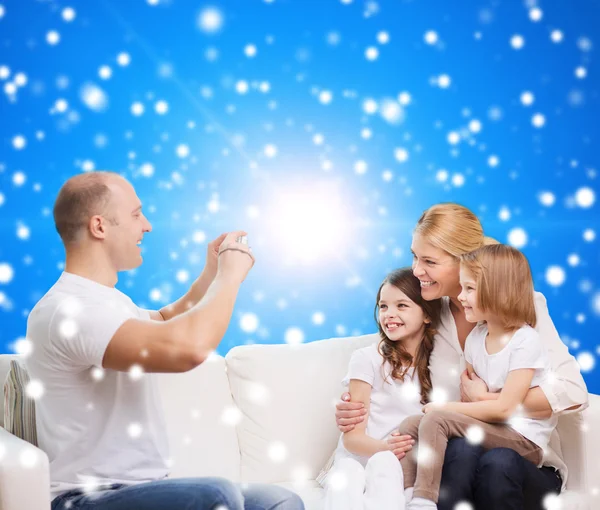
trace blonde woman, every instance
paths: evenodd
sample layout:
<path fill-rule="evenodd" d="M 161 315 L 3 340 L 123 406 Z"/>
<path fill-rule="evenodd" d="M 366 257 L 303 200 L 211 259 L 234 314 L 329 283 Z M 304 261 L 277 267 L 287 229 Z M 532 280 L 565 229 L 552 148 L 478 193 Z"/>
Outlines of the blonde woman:
<path fill-rule="evenodd" d="M 463 306 L 458 298 L 461 291 L 459 277 L 460 257 L 494 241 L 484 236 L 482 226 L 473 212 L 458 204 L 437 204 L 423 213 L 414 231 L 411 248 L 413 255 L 413 272 L 420 281 L 422 296 L 427 300 L 442 298 L 442 312 L 430 360 L 430 371 L 434 390 L 445 393 L 448 401 L 482 401 L 498 398 L 479 377 L 467 373 L 464 352 L 466 338 L 476 325 L 466 319 Z M 547 450 L 540 469 L 510 449 L 496 448 L 485 452 L 480 446 L 473 446 L 461 437 L 450 440 L 445 455 L 438 506 L 439 510 L 452 510 L 459 501 L 470 501 L 478 508 L 493 510 L 533 509 L 541 507 L 541 500 L 549 491 L 560 491 L 566 484 L 567 471 L 564 463 L 550 446 Z M 544 418 L 565 413 L 583 411 L 588 405 L 588 392 L 577 363 L 561 340 L 549 315 L 544 296 L 535 291 L 534 304 L 537 321 L 535 328 L 549 357 L 552 374 L 551 381 L 529 390 L 523 401 L 523 408 L 530 418 Z M 342 433 L 351 430 L 364 419 L 365 412 L 360 404 L 349 402 L 350 398 L 346 392 L 337 406 L 336 419 Z M 409 452 L 412 448 L 412 437 L 397 435 L 395 439 L 395 452 Z"/>

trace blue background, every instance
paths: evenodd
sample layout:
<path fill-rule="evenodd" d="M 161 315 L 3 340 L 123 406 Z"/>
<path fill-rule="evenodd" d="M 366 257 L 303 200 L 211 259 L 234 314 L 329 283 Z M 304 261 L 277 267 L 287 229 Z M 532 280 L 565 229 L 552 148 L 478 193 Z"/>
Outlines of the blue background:
<path fill-rule="evenodd" d="M 580 363 L 590 390 L 600 394 L 598 325 L 600 312 L 597 183 L 600 125 L 596 37 L 600 19 L 600 7 L 597 1 L 547 2 L 350 1 L 328 0 L 150 1 L 137 0 L 78 2 L 0 0 L 0 71 L 0 351 L 12 352 L 16 340 L 25 335 L 27 313 L 61 273 L 64 251 L 53 226 L 51 210 L 58 188 L 68 177 L 93 168 L 122 172 L 135 186 L 155 231 L 144 238 L 144 265 L 120 276 L 118 286 L 140 305 L 157 309 L 180 296 L 202 269 L 208 241 L 224 231 L 245 228 L 258 261 L 241 289 L 231 325 L 218 351 L 223 354 L 237 344 L 305 341 L 375 331 L 372 306 L 379 283 L 390 269 L 410 264 L 410 233 L 422 211 L 436 202 L 456 201 L 477 212 L 488 235 L 520 245 L 532 264 L 536 289 L 544 293 L 559 334 Z M 223 21 L 215 32 L 198 23 L 207 8 L 215 8 Z M 510 40 L 515 34 L 524 37 L 524 47 L 515 50 Z M 57 45 L 46 42 L 51 29 L 61 35 Z M 85 100 L 86 85 L 103 101 Z M 98 75 L 101 65 L 112 68 L 109 80 Z M 165 115 L 154 110 L 161 99 L 169 105 Z M 535 114 L 543 114 L 545 124 L 537 128 L 532 121 Z M 74 20 L 64 20 L 64 7 L 74 8 Z M 531 91 L 534 104 L 523 104 L 521 94 Z M 144 104 L 143 115 L 131 114 L 135 102 Z M 128 66 L 117 63 L 121 52 L 130 55 Z M 378 48 L 377 59 L 366 58 L 368 47 Z M 438 40 L 428 44 L 425 33 L 435 30 Z M 410 94 L 410 103 L 399 105 L 401 91 Z M 370 98 L 379 109 L 373 114 L 364 105 Z M 248 43 L 256 46 L 255 57 L 244 54 Z M 397 148 L 406 150 L 407 161 L 395 158 Z M 331 102 L 321 101 L 323 90 L 331 93 Z M 450 77 L 449 87 L 439 80 L 440 74 Z M 563 37 L 553 41 L 556 29 Z"/>

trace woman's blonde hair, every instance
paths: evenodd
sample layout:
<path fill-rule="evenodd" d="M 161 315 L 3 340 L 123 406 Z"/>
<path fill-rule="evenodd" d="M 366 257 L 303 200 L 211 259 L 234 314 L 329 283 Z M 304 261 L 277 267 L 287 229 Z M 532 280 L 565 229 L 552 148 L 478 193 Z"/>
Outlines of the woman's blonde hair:
<path fill-rule="evenodd" d="M 502 319 L 505 329 L 515 329 L 527 324 L 535 328 L 536 318 L 534 300 L 534 289 L 530 267 L 526 257 L 518 250 L 510 246 L 501 244 L 496 244 L 482 247 L 472 252 L 462 255 L 460 259 L 461 268 L 466 270 L 475 278 L 477 289 L 477 306 L 481 311 L 490 313 Z"/>
<path fill-rule="evenodd" d="M 458 259 L 462 255 L 485 245 L 499 243 L 492 238 L 484 236 L 482 225 L 476 215 L 466 207 L 455 203 L 441 203 L 431 207 L 424 212 L 418 221 L 414 232 L 427 238 L 429 243 L 443 250 Z"/>
<path fill-rule="evenodd" d="M 421 387 L 421 403 L 425 404 L 429 402 L 432 385 L 429 367 L 429 361 L 437 328 L 440 321 L 441 311 L 441 299 L 427 301 L 422 298 L 419 280 L 414 275 L 411 268 L 402 268 L 393 271 L 385 278 L 380 287 L 377 294 L 375 309 L 375 318 L 381 338 L 378 349 L 384 360 L 383 365 L 387 360 L 392 368 L 391 375 L 392 379 L 403 381 L 409 369 L 413 364 Z M 396 342 L 389 339 L 385 333 L 379 321 L 378 311 L 382 288 L 387 284 L 394 286 L 404 293 L 407 297 L 423 310 L 424 314 L 428 317 L 430 322 L 425 324 L 424 335 L 414 358 L 405 348 L 402 342 Z"/>

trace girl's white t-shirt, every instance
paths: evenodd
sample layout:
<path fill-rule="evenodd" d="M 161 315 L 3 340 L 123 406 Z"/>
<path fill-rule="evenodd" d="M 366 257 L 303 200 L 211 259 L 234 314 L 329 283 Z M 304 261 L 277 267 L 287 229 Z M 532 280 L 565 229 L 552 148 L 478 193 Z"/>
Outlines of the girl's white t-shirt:
<path fill-rule="evenodd" d="M 422 413 L 421 394 L 421 387 L 413 368 L 409 369 L 404 381 L 395 380 L 391 376 L 391 366 L 383 357 L 378 351 L 378 342 L 369 346 L 354 351 L 350 360 L 347 374 L 341 382 L 347 387 L 351 379 L 361 380 L 372 386 L 370 401 L 370 406 L 366 430 L 367 435 L 378 440 L 383 440 L 395 432 L 402 421 L 409 416 Z M 356 459 L 364 466 L 369 458 L 355 455 L 345 449 L 341 435 L 336 452 L 335 460 L 350 457 Z"/>
<path fill-rule="evenodd" d="M 523 326 L 515 332 L 502 350 L 493 354 L 488 354 L 485 343 L 488 332 L 487 324 L 481 323 L 476 326 L 467 337 L 465 345 L 465 360 L 472 365 L 478 376 L 486 382 L 490 392 L 494 393 L 502 390 L 511 371 L 522 369 L 535 369 L 534 376 L 529 388 L 540 386 L 545 383 L 551 371 L 550 361 L 537 331 L 529 326 Z M 543 449 L 547 448 L 551 435 L 557 424 L 559 418 L 554 414 L 548 419 L 536 419 L 528 418 L 520 414 L 517 414 L 507 422 L 511 427 L 525 437 Z"/>

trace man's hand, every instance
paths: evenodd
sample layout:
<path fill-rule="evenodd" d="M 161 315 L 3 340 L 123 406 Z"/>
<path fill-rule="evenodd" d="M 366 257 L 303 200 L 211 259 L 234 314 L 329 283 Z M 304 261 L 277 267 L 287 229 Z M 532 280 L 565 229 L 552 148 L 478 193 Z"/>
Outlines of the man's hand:
<path fill-rule="evenodd" d="M 209 243 L 207 249 L 207 255 L 205 264 L 204 273 L 212 280 L 215 276 L 217 272 L 218 266 L 218 256 L 220 247 L 227 235 L 227 233 L 220 234 L 220 236 Z"/>
<path fill-rule="evenodd" d="M 477 402 L 483 399 L 483 397 L 489 391 L 486 383 L 474 373 L 470 377 L 466 369 L 461 375 L 461 382 L 460 387 L 461 397 L 461 401 L 466 402 Z"/>
<path fill-rule="evenodd" d="M 394 432 L 387 440 L 390 451 L 400 460 L 407 455 L 405 454 L 411 450 L 412 450 L 415 440 L 409 435 L 401 435 L 397 432 Z"/>
<path fill-rule="evenodd" d="M 243 281 L 254 264 L 255 260 L 250 248 L 248 245 L 235 241 L 239 237 L 248 235 L 243 231 L 236 231 L 227 234 L 220 244 L 218 251 L 218 266 L 217 273 L 221 275 L 225 278 L 230 278 L 239 283 Z"/>
<path fill-rule="evenodd" d="M 340 432 L 348 432 L 354 429 L 356 424 L 363 421 L 367 412 L 364 408 L 364 404 L 359 402 L 354 403 L 350 402 L 350 394 L 346 392 L 341 396 L 341 401 L 336 404 L 336 423 Z"/>

